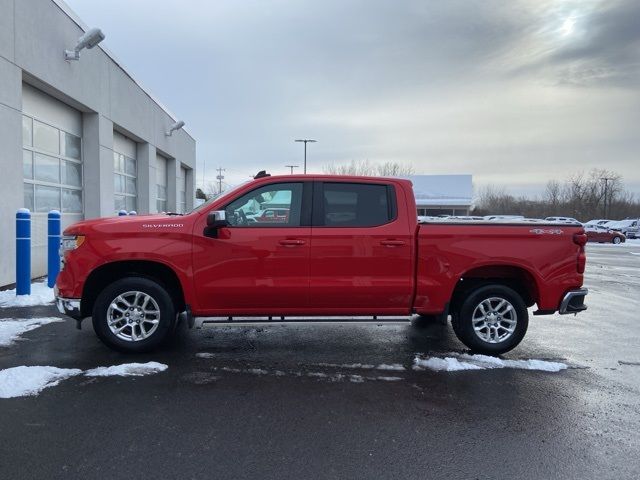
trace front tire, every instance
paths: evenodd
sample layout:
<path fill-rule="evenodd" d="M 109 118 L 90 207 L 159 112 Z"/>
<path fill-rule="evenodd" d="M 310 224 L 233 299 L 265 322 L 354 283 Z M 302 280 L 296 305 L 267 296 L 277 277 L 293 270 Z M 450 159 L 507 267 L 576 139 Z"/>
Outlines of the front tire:
<path fill-rule="evenodd" d="M 176 322 L 176 314 L 174 305 L 171 297 L 164 287 L 152 280 L 140 277 L 128 277 L 116 281 L 105 288 L 98 296 L 94 305 L 92 321 L 95 332 L 102 342 L 113 349 L 128 353 L 142 353 L 158 348 L 166 341 Z"/>
<path fill-rule="evenodd" d="M 616 245 L 621 243 L 621 238 L 616 236 L 616 237 L 613 238 L 612 241 L 613 244 L 617 244 Z"/>
<path fill-rule="evenodd" d="M 496 355 L 508 352 L 517 346 L 523 338 L 528 328 L 528 313 L 525 303 L 519 294 L 512 289 L 502 285 L 496 284 L 480 287 L 470 292 L 456 313 L 452 316 L 454 324 L 453 329 L 458 339 L 474 352 L 483 354 Z"/>

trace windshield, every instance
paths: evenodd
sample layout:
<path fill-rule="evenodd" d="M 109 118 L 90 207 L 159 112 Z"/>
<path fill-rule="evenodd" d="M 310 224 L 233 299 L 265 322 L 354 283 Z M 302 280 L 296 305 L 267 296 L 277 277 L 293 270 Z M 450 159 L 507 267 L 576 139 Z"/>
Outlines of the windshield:
<path fill-rule="evenodd" d="M 246 181 L 239 184 L 224 192 L 220 195 L 210 198 L 203 203 L 193 208 L 193 209 L 190 213 L 196 212 L 204 209 L 211 204 L 216 201 L 224 198 L 234 193 L 242 187 L 244 187 L 250 181 Z"/>

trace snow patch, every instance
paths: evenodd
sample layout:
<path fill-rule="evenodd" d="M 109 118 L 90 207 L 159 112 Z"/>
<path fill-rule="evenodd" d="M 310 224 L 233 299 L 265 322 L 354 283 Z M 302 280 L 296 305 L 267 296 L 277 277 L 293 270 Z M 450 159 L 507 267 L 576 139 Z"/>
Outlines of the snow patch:
<path fill-rule="evenodd" d="M 94 377 L 119 376 L 143 376 L 158 373 L 166 370 L 169 367 L 165 364 L 151 361 L 153 362 L 141 363 L 134 363 L 124 364 L 107 367 L 99 367 L 85 371 L 85 376 Z"/>
<path fill-rule="evenodd" d="M 357 369 L 371 369 L 375 368 L 375 365 L 358 363 L 345 364 L 323 363 L 316 363 L 315 366 L 327 367 L 334 368 Z"/>
<path fill-rule="evenodd" d="M 375 379 L 382 381 L 400 381 L 404 379 L 402 377 L 392 376 L 379 376 Z"/>
<path fill-rule="evenodd" d="M 434 357 L 423 358 L 416 356 L 414 360 L 414 370 L 422 370 L 427 369 L 437 371 L 485 370 L 488 369 L 505 368 L 557 372 L 568 368 L 565 363 L 538 360 L 534 359 L 520 360 L 506 360 L 494 357 L 484 355 L 452 354 L 453 356 L 448 356 L 444 358 Z"/>
<path fill-rule="evenodd" d="M 23 333 L 33 330 L 43 325 L 58 322 L 64 322 L 63 319 L 55 317 L 46 317 L 44 318 L 22 319 L 12 319 L 0 320 L 0 347 L 5 347 L 10 345 L 20 338 Z"/>
<path fill-rule="evenodd" d="M 400 364 L 381 364 L 374 368 L 380 370 L 401 371 L 402 371 L 406 370 L 404 366 Z"/>
<path fill-rule="evenodd" d="M 46 388 L 57 385 L 61 381 L 67 378 L 81 374 L 83 370 L 77 369 L 65 369 L 48 366 L 19 366 L 16 367 L 0 370 L 0 398 L 10 398 L 26 396 L 34 396 Z"/>
<path fill-rule="evenodd" d="M 389 370 L 402 371 L 406 369 L 400 364 L 380 364 L 378 365 L 358 363 L 345 364 L 325 363 L 316 363 L 315 366 L 335 368 L 350 369 L 361 369 L 368 370 L 366 369 Z"/>
<path fill-rule="evenodd" d="M 215 354 L 206 352 L 199 352 L 201 353 L 196 353 L 196 357 L 201 358 L 207 358 L 205 359 L 215 358 Z"/>
<path fill-rule="evenodd" d="M 483 368 L 481 367 L 467 362 L 463 362 L 451 357 L 442 358 L 432 357 L 426 359 L 422 359 L 417 356 L 414 361 L 414 369 L 417 370 L 428 369 L 436 371 L 450 371 L 473 370 L 479 370 Z"/>
<path fill-rule="evenodd" d="M 46 305 L 54 301 L 54 296 L 53 289 L 48 287 L 45 282 L 38 282 L 31 285 L 31 295 L 16 295 L 16 289 L 0 291 L 0 308 L 19 307 Z"/>

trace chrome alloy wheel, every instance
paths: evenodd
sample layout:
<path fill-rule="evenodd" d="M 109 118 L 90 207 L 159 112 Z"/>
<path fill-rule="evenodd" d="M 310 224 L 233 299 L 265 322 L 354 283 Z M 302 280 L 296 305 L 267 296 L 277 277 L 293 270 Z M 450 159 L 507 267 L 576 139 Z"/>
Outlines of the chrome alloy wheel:
<path fill-rule="evenodd" d="M 107 320 L 108 326 L 112 333 L 119 338 L 126 341 L 133 342 L 144 340 L 153 334 L 158 327 L 160 316 L 160 310 L 156 301 L 149 295 L 143 292 L 137 291 L 128 291 L 117 296 L 110 304 L 107 313 Z"/>
<path fill-rule="evenodd" d="M 475 334 L 483 341 L 489 343 L 500 343 L 512 336 L 516 328 L 517 322 L 517 314 L 513 305 L 506 299 L 499 297 L 491 297 L 484 300 L 477 305 L 473 312 L 472 319 L 472 323 Z"/>

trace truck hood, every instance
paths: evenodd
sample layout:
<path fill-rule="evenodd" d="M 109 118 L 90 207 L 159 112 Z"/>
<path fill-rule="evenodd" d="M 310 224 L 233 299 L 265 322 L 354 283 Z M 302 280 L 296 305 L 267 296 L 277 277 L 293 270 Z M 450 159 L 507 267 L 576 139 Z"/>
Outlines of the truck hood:
<path fill-rule="evenodd" d="M 64 235 L 87 235 L 93 232 L 100 233 L 129 232 L 133 230 L 143 230 L 147 231 L 172 229 L 173 230 L 180 230 L 185 227 L 184 216 L 160 214 L 155 214 L 151 215 L 121 216 L 99 218 L 81 221 L 71 225 L 64 230 Z"/>

